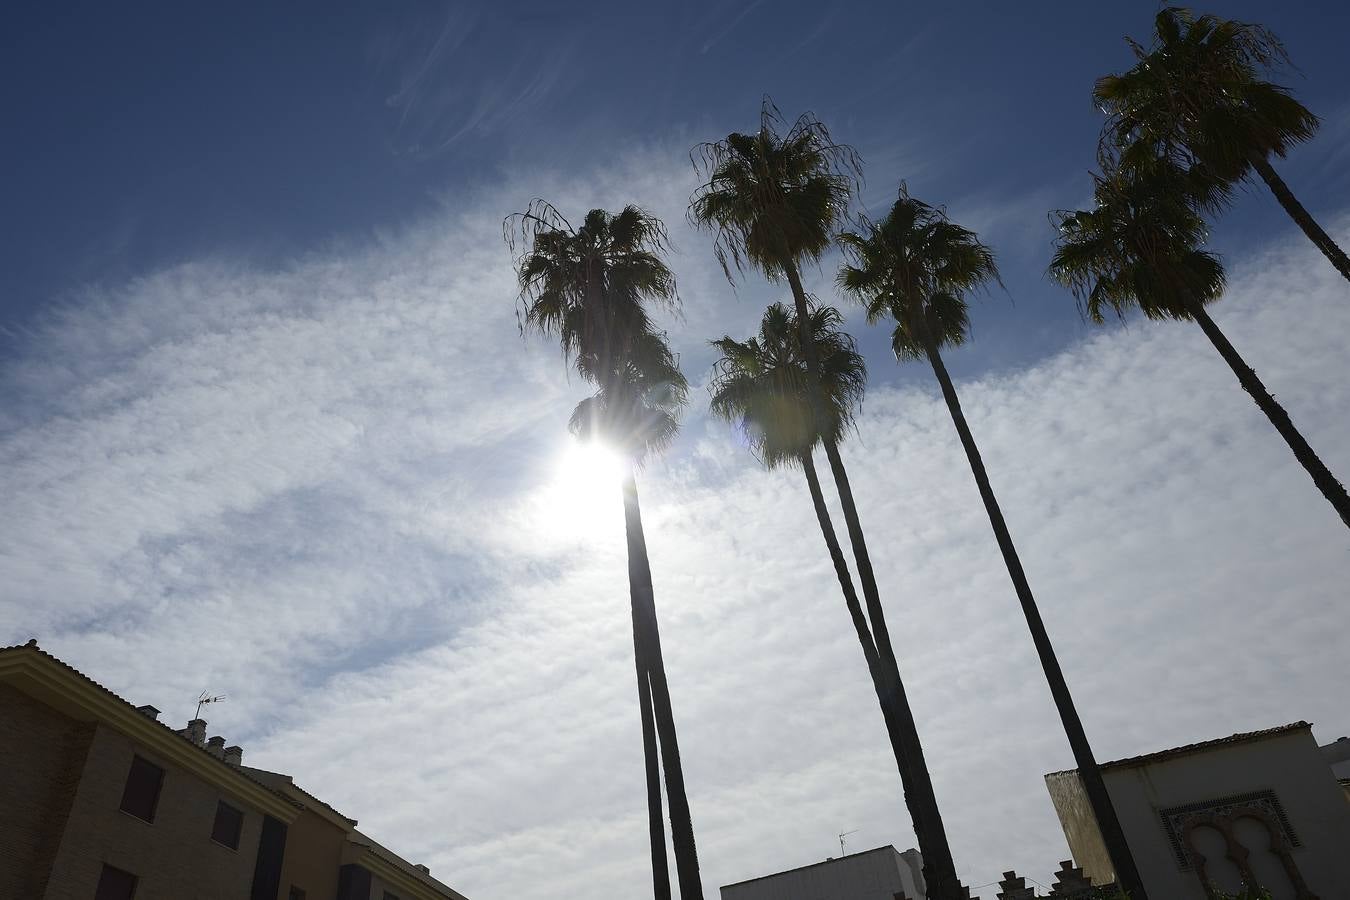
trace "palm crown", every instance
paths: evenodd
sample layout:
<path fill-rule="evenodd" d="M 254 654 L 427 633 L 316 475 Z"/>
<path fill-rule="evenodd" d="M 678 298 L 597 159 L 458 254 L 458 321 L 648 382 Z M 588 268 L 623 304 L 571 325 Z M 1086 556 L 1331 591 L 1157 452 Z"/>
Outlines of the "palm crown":
<path fill-rule="evenodd" d="M 1313 137 L 1320 120 L 1291 96 L 1288 89 L 1263 79 L 1261 73 L 1289 63 L 1286 51 L 1276 36 L 1265 27 L 1205 15 L 1196 17 L 1185 9 L 1170 7 L 1156 14 L 1154 44 L 1148 49 L 1131 40 L 1130 45 L 1139 62 L 1126 72 L 1097 80 L 1093 99 L 1109 116 L 1105 139 L 1125 163 L 1160 152 L 1187 167 L 1198 163 L 1218 181 L 1231 183 L 1249 175 L 1253 157 L 1284 156 L 1290 147 Z"/>
<path fill-rule="evenodd" d="M 808 113 L 787 127 L 776 108 L 767 99 L 762 109 L 760 128 L 755 134 L 731 133 L 725 140 L 700 144 L 691 154 L 697 172 L 706 179 L 690 199 L 689 218 L 694 225 L 716 232 L 715 254 L 729 280 L 732 266 L 741 272 L 748 263 L 775 281 L 785 275 L 784 266 L 817 259 L 830 247 L 832 232 L 845 217 L 860 174 L 860 161 L 852 148 L 834 142 L 825 126 Z"/>
<path fill-rule="evenodd" d="M 865 363 L 851 336 L 842 331 L 843 318 L 835 308 L 816 305 L 811 311 L 808 326 L 819 357 L 824 417 L 813 420 L 809 378 L 801 345 L 799 324 L 794 313 L 781 303 L 773 303 L 765 312 L 757 335 L 742 342 L 727 337 L 711 342 L 721 355 L 715 366 L 710 388 L 712 413 L 740 427 L 758 458 L 770 467 L 797 462 L 823 440 L 838 442 L 862 401 L 866 377 Z"/>
<path fill-rule="evenodd" d="M 559 339 L 566 357 L 583 353 L 604 354 L 621 351 L 623 336 L 651 328 L 645 304 L 652 301 L 672 310 L 679 308 L 675 278 L 660 256 L 670 247 L 664 223 L 634 205 L 627 206 L 617 215 L 598 208 L 588 212 L 580 228 L 574 228 L 551 204 L 535 199 L 524 212 L 508 217 L 503 228 L 513 249 L 518 238 L 525 246 L 516 263 L 521 301 L 522 326 Z"/>
<path fill-rule="evenodd" d="M 835 279 L 842 290 L 865 304 L 869 323 L 890 316 L 896 321 L 891 344 L 898 359 L 923 358 L 928 340 L 936 347 L 963 344 L 969 333 L 968 294 L 999 278 L 993 252 L 972 232 L 950 221 L 942 210 L 910 197 L 902 184 L 899 196 L 885 217 L 877 224 L 861 216 L 859 231 L 846 231 L 838 237 L 847 258 Z"/>
<path fill-rule="evenodd" d="M 1051 277 L 1072 290 L 1084 313 L 1094 321 L 1102 322 L 1108 309 L 1121 317 L 1130 306 L 1137 306 L 1150 319 L 1191 319 L 1190 303 L 1209 304 L 1221 295 L 1225 281 L 1222 264 L 1216 255 L 1200 249 L 1207 235 L 1203 221 L 1186 200 L 1193 175 L 1162 159 L 1144 167 L 1109 170 L 1105 175 L 1094 175 L 1094 210 L 1057 212 L 1059 233 L 1050 269 Z"/>
<path fill-rule="evenodd" d="M 525 246 L 517 262 L 522 329 L 532 329 L 559 339 L 566 358 L 574 360 L 577 372 L 599 389 L 575 408 L 569 426 L 583 438 L 602 438 L 634 462 L 668 445 L 678 429 L 678 412 L 687 400 L 687 383 L 663 335 L 655 331 L 645 305 L 653 301 L 673 310 L 678 308 L 675 278 L 659 255 L 669 247 L 664 224 L 634 205 L 615 215 L 600 209 L 590 210 L 580 228 L 574 228 L 551 205 L 537 199 L 523 212 L 507 218 L 504 227 L 509 241 L 522 240 Z"/>

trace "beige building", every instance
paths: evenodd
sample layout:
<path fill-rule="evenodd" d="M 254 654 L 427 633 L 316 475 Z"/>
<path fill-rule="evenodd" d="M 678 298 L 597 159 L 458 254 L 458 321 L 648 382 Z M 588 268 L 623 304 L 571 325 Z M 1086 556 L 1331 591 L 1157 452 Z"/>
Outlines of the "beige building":
<path fill-rule="evenodd" d="M 1206 900 L 1208 887 L 1235 893 L 1244 883 L 1265 886 L 1276 900 L 1337 900 L 1350 897 L 1350 803 L 1329 762 L 1329 755 L 1316 745 L 1309 723 L 1299 723 L 1207 741 L 1101 765 L 1103 777 L 1150 896 L 1178 900 Z M 1076 769 L 1047 775 L 1045 780 L 1075 860 L 1097 884 L 1114 880 L 1110 862 Z"/>
<path fill-rule="evenodd" d="M 357 823 L 297 786 L 289 776 L 243 766 L 241 747 L 226 747 L 223 737 L 206 738 L 206 722 L 196 718 L 180 731 L 161 723 L 154 707 L 136 707 L 31 643 L 0 649 L 0 898 L 30 900 L 463 900 L 463 896 L 356 830 Z"/>

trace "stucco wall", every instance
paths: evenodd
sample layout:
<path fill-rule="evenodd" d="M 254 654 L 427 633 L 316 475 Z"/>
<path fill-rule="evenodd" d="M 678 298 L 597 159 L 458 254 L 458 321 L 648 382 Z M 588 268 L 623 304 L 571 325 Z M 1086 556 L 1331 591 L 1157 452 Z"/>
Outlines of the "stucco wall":
<path fill-rule="evenodd" d="M 260 812 L 175 767 L 166 760 L 139 748 L 122 734 L 99 723 L 95 730 L 45 896 L 46 900 L 86 900 L 93 896 L 104 862 L 139 876 L 137 900 L 236 900 L 249 895 L 262 819 Z M 119 809 L 131 761 L 137 753 L 166 770 L 154 822 L 149 824 Z M 211 832 L 219 799 L 245 812 L 238 851 L 213 842 Z"/>
<path fill-rule="evenodd" d="M 1291 853 L 1309 888 L 1322 898 L 1350 898 L 1350 811 L 1309 730 L 1303 729 L 1231 745 L 1224 745 L 1135 766 L 1107 767 L 1102 774 L 1150 895 L 1177 900 L 1205 900 L 1196 872 L 1181 868 L 1158 811 L 1266 790 L 1274 791 L 1301 845 Z M 1061 801 L 1073 800 L 1068 790 L 1058 795 L 1051 788 L 1078 864 L 1085 864 L 1080 852 L 1092 853 L 1095 828 L 1085 804 L 1061 807 Z M 1294 896 L 1286 884 L 1268 884 L 1277 900 Z M 1272 868 L 1274 882 L 1284 881 L 1277 868 Z M 1228 864 L 1216 858 L 1216 870 L 1222 872 Z"/>
<path fill-rule="evenodd" d="M 282 872 L 280 897 L 286 898 L 291 885 L 303 889 L 308 898 L 332 898 L 337 896 L 339 872 L 344 847 L 347 841 L 346 832 L 307 809 L 299 815 L 288 827 L 286 852 Z"/>

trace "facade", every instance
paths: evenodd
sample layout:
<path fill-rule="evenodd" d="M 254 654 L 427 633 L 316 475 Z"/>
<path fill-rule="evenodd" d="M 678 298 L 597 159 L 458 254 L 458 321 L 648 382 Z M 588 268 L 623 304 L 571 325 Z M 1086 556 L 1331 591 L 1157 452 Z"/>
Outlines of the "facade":
<path fill-rule="evenodd" d="M 1314 741 L 1309 723 L 1299 723 L 1195 744 L 1101 765 L 1104 781 L 1149 893 L 1173 900 L 1206 900 L 1208 887 L 1235 893 L 1245 883 L 1265 886 L 1276 900 L 1350 898 L 1350 804 L 1323 751 Z M 1107 883 L 1115 876 L 1076 769 L 1047 775 L 1045 780 L 1075 860 L 1096 883 Z"/>
<path fill-rule="evenodd" d="M 370 900 L 464 900 L 463 896 L 357 831 L 356 823 L 296 786 L 290 776 L 242 766 L 242 749 L 206 735 L 206 722 L 196 718 L 180 731 L 158 721 L 158 709 L 134 706 L 31 643 L 0 649 L 0 897 L 30 900 Z"/>
<path fill-rule="evenodd" d="M 913 849 L 900 852 L 890 845 L 720 887 L 721 900 L 878 900 L 925 900 L 921 855 Z"/>
<path fill-rule="evenodd" d="M 1332 743 L 1319 748 L 1323 758 L 1330 767 L 1334 776 L 1346 794 L 1347 802 L 1350 802 L 1350 737 L 1342 736 Z"/>

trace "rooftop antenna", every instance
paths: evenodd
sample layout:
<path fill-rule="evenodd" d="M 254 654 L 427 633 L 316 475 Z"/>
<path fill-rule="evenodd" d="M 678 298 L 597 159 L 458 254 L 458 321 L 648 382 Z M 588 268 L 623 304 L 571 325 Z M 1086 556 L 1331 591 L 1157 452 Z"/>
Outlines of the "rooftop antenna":
<path fill-rule="evenodd" d="M 856 833 L 862 829 L 855 829 L 839 834 L 838 836 L 840 847 L 840 851 L 841 857 L 846 855 L 845 844 L 845 838 L 850 835 Z"/>
<path fill-rule="evenodd" d="M 203 691 L 198 698 L 196 712 L 193 719 L 200 719 L 200 712 L 203 705 L 220 702 L 226 699 L 225 695 L 210 696 L 209 691 Z"/>

